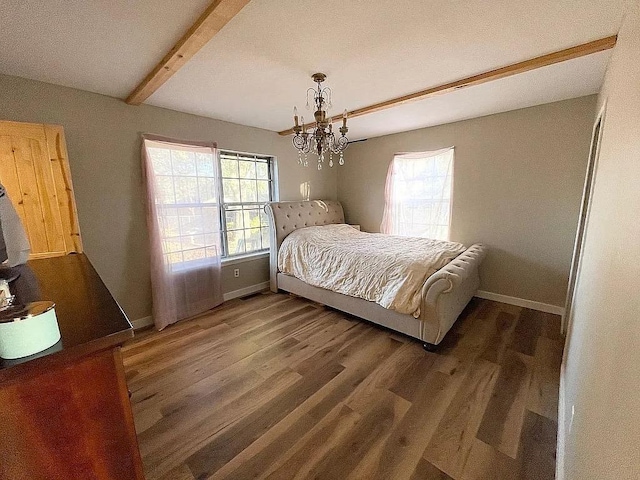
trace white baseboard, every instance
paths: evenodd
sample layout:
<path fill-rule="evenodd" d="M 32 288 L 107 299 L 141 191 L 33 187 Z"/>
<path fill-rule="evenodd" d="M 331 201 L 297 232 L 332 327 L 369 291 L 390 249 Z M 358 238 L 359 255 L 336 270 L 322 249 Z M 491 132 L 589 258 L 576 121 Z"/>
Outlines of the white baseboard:
<path fill-rule="evenodd" d="M 154 324 L 152 316 L 146 316 L 148 317 L 144 317 L 131 321 L 134 330 L 138 330 Z"/>
<path fill-rule="evenodd" d="M 269 282 L 268 281 L 253 285 L 240 289 L 229 292 L 223 294 L 223 301 L 227 301 L 236 298 L 252 294 L 263 290 L 269 288 Z M 131 321 L 134 330 L 138 330 L 154 324 L 152 315 Z"/>
<path fill-rule="evenodd" d="M 223 300 L 226 301 L 236 298 L 256 293 L 265 289 L 269 288 L 269 281 L 268 281 L 253 285 L 240 289 L 228 292 L 223 294 Z"/>
<path fill-rule="evenodd" d="M 545 312 L 560 315 L 564 315 L 564 308 L 557 306 L 515 297 L 479 290 L 475 296 L 485 299 Z M 228 292 L 223 294 L 223 300 L 226 301 L 255 293 L 269 288 L 269 281 L 256 284 L 240 289 Z M 135 331 L 149 326 L 153 324 L 153 316 L 147 316 L 131 321 Z"/>
<path fill-rule="evenodd" d="M 563 316 L 565 311 L 563 307 L 525 299 L 479 290 L 478 290 L 475 296 L 485 299 L 522 307 L 558 315 Z"/>

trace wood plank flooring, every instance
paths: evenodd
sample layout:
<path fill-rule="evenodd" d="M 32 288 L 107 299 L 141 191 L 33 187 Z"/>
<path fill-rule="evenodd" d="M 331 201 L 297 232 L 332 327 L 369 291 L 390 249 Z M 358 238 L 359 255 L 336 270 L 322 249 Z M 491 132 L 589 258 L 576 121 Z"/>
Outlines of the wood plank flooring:
<path fill-rule="evenodd" d="M 563 344 L 558 316 L 474 298 L 435 354 L 424 351 L 419 342 L 356 318 L 294 296 L 266 293 L 231 301 L 201 317 L 174 325 L 161 332 L 151 330 L 140 333 L 122 349 L 145 473 L 149 480 L 238 479 L 474 479 L 554 479 L 559 375 Z"/>

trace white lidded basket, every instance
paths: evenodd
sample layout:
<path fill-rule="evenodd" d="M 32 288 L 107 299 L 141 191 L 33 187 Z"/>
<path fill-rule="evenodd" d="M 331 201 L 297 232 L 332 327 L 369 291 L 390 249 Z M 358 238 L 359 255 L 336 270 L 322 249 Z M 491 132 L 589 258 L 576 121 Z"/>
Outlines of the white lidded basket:
<path fill-rule="evenodd" d="M 55 303 L 48 301 L 40 301 L 21 305 L 14 305 L 7 307 L 0 311 L 0 357 L 4 359 L 13 359 L 25 357 L 42 351 L 56 344 L 61 338 L 55 311 Z"/>

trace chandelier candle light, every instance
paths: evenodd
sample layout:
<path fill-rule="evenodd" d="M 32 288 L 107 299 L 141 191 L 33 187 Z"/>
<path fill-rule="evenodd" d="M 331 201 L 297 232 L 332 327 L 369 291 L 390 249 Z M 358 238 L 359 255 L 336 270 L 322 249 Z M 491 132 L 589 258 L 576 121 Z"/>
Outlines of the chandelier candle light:
<path fill-rule="evenodd" d="M 293 145 L 298 149 L 300 165 L 307 166 L 307 155 L 311 150 L 318 155 L 318 170 L 321 170 L 325 159 L 325 154 L 329 152 L 329 166 L 333 167 L 333 154 L 339 155 L 339 164 L 344 166 L 344 151 L 347 147 L 349 142 L 346 136 L 347 130 L 347 109 L 342 116 L 342 125 L 339 129 L 341 136 L 336 138 L 332 125 L 333 118 L 327 116 L 327 111 L 332 107 L 331 98 L 331 89 L 327 87 L 322 88 L 321 84 L 325 81 L 326 75 L 322 73 L 312 75 L 313 81 L 317 83 L 317 89 L 311 87 L 307 91 L 307 100 L 306 109 L 310 108 L 309 98 L 312 93 L 315 106 L 314 116 L 316 125 L 307 131 L 303 116 L 299 120 L 297 108 L 294 107 L 294 125 L 293 130 L 295 134 L 292 140 Z"/>

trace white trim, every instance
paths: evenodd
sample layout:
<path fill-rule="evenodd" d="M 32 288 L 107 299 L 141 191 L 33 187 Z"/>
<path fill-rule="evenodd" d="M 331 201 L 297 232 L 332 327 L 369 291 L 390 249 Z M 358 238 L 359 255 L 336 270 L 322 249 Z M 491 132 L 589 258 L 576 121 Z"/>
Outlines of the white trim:
<path fill-rule="evenodd" d="M 582 258 L 591 208 L 591 200 L 594 191 L 599 158 L 603 134 L 607 103 L 607 99 L 605 99 L 593 125 L 589 153 L 587 168 L 583 190 L 583 195 L 581 201 L 581 207 L 578 219 L 578 225 L 576 233 L 569 279 L 569 283 L 565 305 L 565 311 L 567 314 L 563 316 L 561 324 L 561 333 L 566 335 L 570 324 L 573 318 L 573 308 L 575 301 L 575 297 L 578 287 L 578 279 L 580 275 L 582 262 Z M 599 123 L 599 127 L 598 136 L 595 135 Z M 596 148 L 593 152 L 594 144 Z M 588 175 L 591 170 L 591 176 Z"/>
<path fill-rule="evenodd" d="M 269 281 L 268 281 L 253 285 L 240 289 L 228 292 L 223 294 L 223 300 L 226 301 L 236 298 L 252 294 L 269 288 Z"/>
<path fill-rule="evenodd" d="M 221 263 L 222 267 L 237 264 L 243 263 L 269 257 L 269 251 L 267 250 L 261 252 L 243 255 L 241 256 L 225 257 L 221 259 Z"/>
<path fill-rule="evenodd" d="M 580 255 L 577 254 L 578 247 L 583 247 L 584 245 L 578 245 L 578 230 L 572 258 L 570 281 L 565 308 L 566 314 L 562 317 L 561 332 L 566 335 L 560 372 L 558 411 L 557 443 L 556 452 L 556 480 L 565 480 L 565 464 L 566 438 L 570 435 L 573 418 L 573 405 L 570 414 L 566 402 L 565 369 L 570 346 L 573 323 L 574 306 L 578 289 L 584 249 L 580 248 Z M 585 178 L 585 185 L 582 202 L 584 205 L 585 197 L 592 197 L 595 186 L 599 157 L 605 125 L 604 124 L 608 99 L 605 98 L 593 126 L 589 156 L 588 168 L 592 165 L 592 176 L 590 185 L 587 185 L 588 177 L 588 169 Z M 589 200 L 585 212 L 581 211 L 578 228 L 582 228 L 585 235 L 587 231 L 591 204 Z M 598 137 L 594 139 L 595 129 L 600 122 L 600 128 Z M 596 142 L 596 151 L 592 157 L 593 142 Z M 569 415 L 569 429 L 564 427 Z M 585 236 L 583 236 L 582 243 L 584 244 Z M 570 287 L 573 281 L 573 288 Z M 588 192 L 586 187 L 590 187 Z M 581 225 L 582 218 L 584 223 Z"/>
<path fill-rule="evenodd" d="M 564 362 L 562 363 L 560 374 L 559 392 L 558 413 L 557 447 L 556 474 L 556 480 L 564 480 L 565 477 L 564 472 L 565 444 L 566 433 L 565 430 L 565 423 L 566 417 L 564 405 L 565 399 Z"/>
<path fill-rule="evenodd" d="M 134 330 L 139 330 L 148 326 L 153 325 L 154 321 L 152 316 L 147 316 L 131 321 Z"/>
<path fill-rule="evenodd" d="M 478 290 L 475 296 L 481 298 L 531 309 L 558 315 L 563 316 L 565 311 L 563 307 L 530 300 L 479 290 Z"/>

